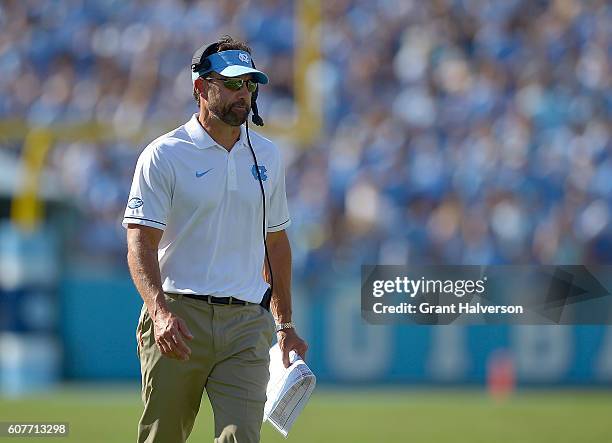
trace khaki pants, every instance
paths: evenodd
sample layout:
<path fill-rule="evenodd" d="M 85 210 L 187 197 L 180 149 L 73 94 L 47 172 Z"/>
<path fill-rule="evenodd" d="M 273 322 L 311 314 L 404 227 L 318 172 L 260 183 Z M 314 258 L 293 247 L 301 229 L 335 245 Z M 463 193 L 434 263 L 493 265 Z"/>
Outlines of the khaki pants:
<path fill-rule="evenodd" d="M 138 443 L 184 443 L 190 435 L 205 389 L 213 409 L 215 426 L 215 443 L 259 443 L 269 372 L 269 351 L 274 333 L 274 322 L 271 314 L 259 305 L 238 306 L 234 305 L 211 305 L 204 301 L 195 300 L 178 295 L 166 294 L 166 301 L 170 310 L 186 322 L 194 338 L 190 341 L 186 341 L 192 352 L 189 361 L 181 361 L 162 356 L 154 341 L 152 321 L 144 305 L 142 309 L 137 331 L 138 347 L 142 376 L 142 395 L 144 411 L 139 424 Z"/>

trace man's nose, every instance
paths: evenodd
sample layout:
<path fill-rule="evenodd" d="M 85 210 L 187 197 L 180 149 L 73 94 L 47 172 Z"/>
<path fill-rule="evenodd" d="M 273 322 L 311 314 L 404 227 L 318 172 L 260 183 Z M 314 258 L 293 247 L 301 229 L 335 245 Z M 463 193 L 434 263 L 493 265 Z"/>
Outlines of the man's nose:
<path fill-rule="evenodd" d="M 250 93 L 247 88 L 247 84 L 245 81 L 242 86 L 237 92 L 238 93 L 240 97 L 245 97 L 245 99 L 248 99 L 250 95 Z"/>

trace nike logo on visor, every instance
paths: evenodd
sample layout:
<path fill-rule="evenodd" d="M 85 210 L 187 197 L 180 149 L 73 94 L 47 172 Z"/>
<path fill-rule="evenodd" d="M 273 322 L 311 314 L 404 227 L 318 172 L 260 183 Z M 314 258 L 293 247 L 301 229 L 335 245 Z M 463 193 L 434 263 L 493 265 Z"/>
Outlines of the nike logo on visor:
<path fill-rule="evenodd" d="M 203 176 L 213 169 L 215 168 L 211 168 L 203 172 L 200 172 L 196 171 L 196 177 L 199 178 Z"/>

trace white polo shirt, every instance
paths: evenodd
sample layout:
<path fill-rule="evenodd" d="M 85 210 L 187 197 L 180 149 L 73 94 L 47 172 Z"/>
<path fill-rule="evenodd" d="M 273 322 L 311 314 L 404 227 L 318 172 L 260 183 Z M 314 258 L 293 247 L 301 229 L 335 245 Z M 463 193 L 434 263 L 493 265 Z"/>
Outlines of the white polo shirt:
<path fill-rule="evenodd" d="M 164 292 L 234 297 L 247 301 L 259 303 L 269 286 L 261 276 L 265 256 L 262 234 L 263 205 L 261 191 L 252 155 L 247 142 L 245 126 L 241 126 L 240 138 L 229 152 L 215 142 L 201 126 L 194 115 L 189 122 L 155 140 L 145 148 L 138 160 L 122 225 L 135 224 L 150 226 L 164 231 L 159 245 L 158 256 Z M 249 129 L 250 139 L 256 155 L 266 195 L 266 219 L 267 232 L 283 231 L 290 225 L 285 186 L 285 176 L 279 150 L 271 141 Z"/>

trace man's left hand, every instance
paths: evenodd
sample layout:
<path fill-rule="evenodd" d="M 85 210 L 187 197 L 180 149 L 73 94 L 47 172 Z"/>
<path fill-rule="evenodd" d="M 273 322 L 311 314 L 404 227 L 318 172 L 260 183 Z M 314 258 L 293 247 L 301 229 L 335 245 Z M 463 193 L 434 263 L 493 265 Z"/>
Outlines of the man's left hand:
<path fill-rule="evenodd" d="M 288 329 L 283 329 L 277 333 L 279 347 L 282 352 L 282 358 L 284 367 L 286 368 L 290 366 L 289 353 L 292 349 L 304 360 L 306 360 L 306 353 L 308 349 L 307 343 L 299 337 L 295 329 L 292 328 Z"/>

